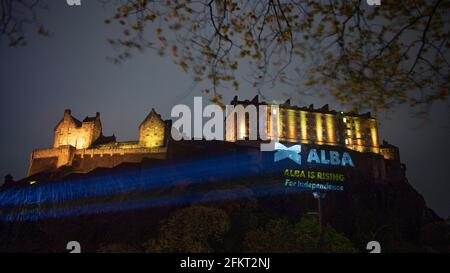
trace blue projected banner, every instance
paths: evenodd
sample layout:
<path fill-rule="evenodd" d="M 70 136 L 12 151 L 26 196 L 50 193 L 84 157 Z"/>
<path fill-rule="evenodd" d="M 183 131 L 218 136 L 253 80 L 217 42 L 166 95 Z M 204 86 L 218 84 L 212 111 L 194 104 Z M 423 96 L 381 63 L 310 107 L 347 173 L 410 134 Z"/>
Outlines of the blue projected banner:
<path fill-rule="evenodd" d="M 245 194 L 261 196 L 283 194 L 287 192 L 308 191 L 312 192 L 331 191 L 343 191 L 346 182 L 350 180 L 355 166 L 349 151 L 337 151 L 333 149 L 298 144 L 289 146 L 280 143 L 275 151 L 262 153 L 256 150 L 223 154 L 140 169 L 108 174 L 66 178 L 48 183 L 35 183 L 21 187 L 13 187 L 0 190 L 0 221 L 29 221 L 50 218 L 102 213 L 132 209 L 176 205 L 206 201 L 202 194 L 198 195 L 184 194 L 177 196 L 170 195 L 170 189 L 177 186 L 180 181 L 186 181 L 187 185 L 200 185 L 204 183 L 220 183 L 224 181 L 250 181 L 249 192 L 234 192 L 233 196 L 226 198 L 242 198 Z M 270 186 L 269 188 L 255 189 L 251 182 L 264 177 L 264 183 L 257 186 Z M 151 194 L 155 192 L 166 191 L 167 195 L 156 198 Z M 123 199 L 122 194 L 134 193 L 129 198 Z"/>

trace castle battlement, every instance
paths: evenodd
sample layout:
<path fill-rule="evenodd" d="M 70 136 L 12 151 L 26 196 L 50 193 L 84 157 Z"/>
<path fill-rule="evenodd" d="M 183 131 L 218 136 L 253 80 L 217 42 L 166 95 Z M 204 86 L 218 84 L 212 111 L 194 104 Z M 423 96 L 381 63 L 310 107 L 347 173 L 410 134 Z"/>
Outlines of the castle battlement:
<path fill-rule="evenodd" d="M 56 171 L 59 167 L 68 166 L 78 172 L 88 172 L 98 167 L 110 168 L 114 167 L 124 162 L 140 162 L 145 158 L 165 158 L 167 151 L 168 134 L 171 122 L 162 119 L 160 115 L 153 109 L 139 126 L 139 141 L 117 142 L 115 136 L 103 136 L 99 112 L 95 117 L 87 117 L 81 122 L 72 116 L 70 109 L 65 109 L 63 117 L 54 129 L 54 143 L 53 148 L 36 149 L 31 154 L 28 175 L 31 175 L 42 172 L 49 172 Z"/>
<path fill-rule="evenodd" d="M 269 129 L 266 133 L 270 139 L 277 139 L 284 142 L 324 145 L 339 146 L 354 150 L 360 152 L 370 152 L 379 154 L 380 150 L 377 119 L 368 112 L 364 114 L 350 113 L 341 112 L 330 110 L 328 104 L 320 108 L 314 108 L 313 104 L 308 107 L 299 107 L 291 104 L 290 99 L 281 104 L 277 104 L 279 108 L 278 112 L 272 112 L 268 106 L 266 115 L 267 117 L 267 128 L 274 128 L 271 120 L 276 120 L 278 131 L 274 132 Z M 227 127 L 227 141 L 245 140 L 249 138 L 249 133 L 251 128 L 248 116 L 244 119 L 236 120 L 232 127 Z M 273 105 L 273 103 L 260 101 L 258 96 L 250 100 L 239 101 L 236 95 L 231 103 L 233 105 L 241 105 L 245 106 L 252 105 L 256 106 L 263 105 Z M 275 115 L 275 119 L 271 118 Z"/>
<path fill-rule="evenodd" d="M 76 172 L 88 172 L 98 167 L 112 168 L 124 162 L 133 163 L 138 163 L 147 158 L 165 159 L 167 156 L 172 120 L 163 120 L 153 108 L 139 126 L 139 139 L 135 141 L 118 142 L 115 136 L 103 136 L 99 112 L 93 117 L 86 117 L 82 122 L 71 115 L 71 111 L 68 108 L 54 130 L 53 148 L 38 149 L 31 152 L 29 172 L 29 176 L 42 172 L 53 172 L 66 165 Z M 363 114 L 347 113 L 330 110 L 328 104 L 316 110 L 312 105 L 308 107 L 293 106 L 289 100 L 278 106 L 279 111 L 275 113 L 268 108 L 267 118 L 268 128 L 274 128 L 271 123 L 274 119 L 277 123 L 278 132 L 266 131 L 270 139 L 275 139 L 280 142 L 336 146 L 364 153 L 371 153 L 388 160 L 399 162 L 400 158 L 398 148 L 385 142 L 379 145 L 378 126 L 376 118 L 367 113 Z M 236 121 L 229 128 L 227 122 L 225 141 L 229 143 L 239 143 L 246 142 L 249 138 L 251 128 L 247 114 L 240 119 L 236 117 Z M 236 96 L 230 104 L 235 105 L 271 105 L 270 103 L 262 102 L 257 96 L 251 100 L 239 101 Z"/>

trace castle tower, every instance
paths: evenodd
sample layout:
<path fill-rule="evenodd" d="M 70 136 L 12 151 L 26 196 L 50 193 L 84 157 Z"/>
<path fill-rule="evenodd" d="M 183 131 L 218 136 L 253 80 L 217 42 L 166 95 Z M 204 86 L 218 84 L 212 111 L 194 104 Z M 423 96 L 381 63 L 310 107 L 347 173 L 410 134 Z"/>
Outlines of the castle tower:
<path fill-rule="evenodd" d="M 395 146 L 391 144 L 384 140 L 383 141 L 382 145 L 380 145 L 380 152 L 383 156 L 385 159 L 394 161 L 399 162 L 400 162 L 400 155 L 398 147 Z"/>
<path fill-rule="evenodd" d="M 85 149 L 89 147 L 96 140 L 101 136 L 102 132 L 102 127 L 100 119 L 100 114 L 97 112 L 95 117 L 87 117 L 81 122 L 72 116 L 70 109 L 66 109 L 64 113 L 64 117 L 57 125 L 54 130 L 54 142 L 53 147 L 56 148 L 63 146 L 69 145 L 74 147 L 77 149 Z"/>
<path fill-rule="evenodd" d="M 152 108 L 151 112 L 148 115 L 140 125 L 139 128 L 139 145 L 146 147 L 160 147 L 165 146 L 166 134 L 166 123 L 156 111 Z"/>

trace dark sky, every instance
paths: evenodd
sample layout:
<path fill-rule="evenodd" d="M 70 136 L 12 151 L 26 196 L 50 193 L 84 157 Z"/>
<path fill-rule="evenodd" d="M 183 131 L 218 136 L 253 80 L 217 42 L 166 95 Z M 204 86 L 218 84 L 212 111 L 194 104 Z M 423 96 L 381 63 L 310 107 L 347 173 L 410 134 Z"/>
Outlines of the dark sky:
<path fill-rule="evenodd" d="M 116 35 L 120 29 L 104 24 L 103 20 L 111 15 L 111 10 L 95 1 L 83 1 L 82 7 L 69 7 L 62 1 L 51 1 L 50 10 L 42 13 L 42 21 L 52 32 L 50 39 L 30 35 L 27 47 L 8 48 L 3 41 L 0 45 L 0 93 L 1 99 L 0 176 L 11 172 L 16 179 L 26 176 L 30 152 L 34 149 L 52 146 L 53 127 L 61 119 L 64 108 L 71 108 L 73 115 L 80 119 L 100 111 L 105 135 L 115 133 L 119 140 L 134 140 L 138 138 L 138 125 L 153 107 L 167 119 L 172 106 L 179 103 L 191 104 L 194 95 L 201 95 L 199 86 L 191 91 L 193 83 L 189 75 L 184 74 L 172 61 L 170 57 L 162 58 L 152 51 L 148 51 L 120 65 L 114 65 L 105 58 L 115 53 L 105 40 Z M 400 148 L 402 162 L 407 164 L 407 175 L 411 184 L 422 194 L 430 207 L 443 217 L 450 217 L 450 149 L 447 142 L 450 138 L 450 100 L 434 104 L 427 121 L 414 117 L 413 110 L 402 107 L 378 115 L 380 136 Z M 270 99 L 282 100 L 287 98 L 282 93 L 292 93 L 292 102 L 301 106 L 314 103 L 318 106 L 328 103 L 336 110 L 346 110 L 329 100 L 300 96 L 283 86 L 278 86 L 265 94 Z M 223 94 L 227 103 L 236 94 L 243 99 L 252 98 L 256 92 L 244 84 L 239 92 L 231 91 Z"/>

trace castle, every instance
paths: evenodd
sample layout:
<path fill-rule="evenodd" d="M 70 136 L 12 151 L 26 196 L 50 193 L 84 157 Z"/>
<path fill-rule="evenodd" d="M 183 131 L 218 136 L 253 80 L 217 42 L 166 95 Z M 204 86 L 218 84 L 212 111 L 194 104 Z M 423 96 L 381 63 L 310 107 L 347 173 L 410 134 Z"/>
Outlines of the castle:
<path fill-rule="evenodd" d="M 142 122 L 139 127 L 139 141 L 117 142 L 115 136 L 104 136 L 102 132 L 102 127 L 99 113 L 94 117 L 86 117 L 82 122 L 71 115 L 71 110 L 65 109 L 63 117 L 56 126 L 54 130 L 54 136 L 53 147 L 48 149 L 37 149 L 32 152 L 28 174 L 31 175 L 42 172 L 49 172 L 54 171 L 63 166 L 70 166 L 74 171 L 87 172 L 99 167 L 111 168 L 124 162 L 141 162 L 143 158 L 165 158 L 167 150 L 167 143 L 171 122 L 163 120 L 159 114 L 153 109 Z"/>
<path fill-rule="evenodd" d="M 347 113 L 330 110 L 328 104 L 318 109 L 314 109 L 313 105 L 306 107 L 300 107 L 291 105 L 290 100 L 279 105 L 279 113 L 268 108 L 267 116 L 268 132 L 266 132 L 270 140 L 275 137 L 283 142 L 309 144 L 340 146 L 361 152 L 384 153 L 384 149 L 380 149 L 377 122 L 377 120 L 368 113 L 364 114 Z M 244 140 L 249 138 L 249 118 L 247 115 L 244 119 L 239 119 L 234 122 L 234 128 L 227 128 L 227 133 L 226 140 L 231 141 Z M 231 103 L 231 105 L 243 105 L 244 107 L 250 105 L 266 105 L 266 102 L 260 102 L 258 96 L 252 100 L 238 101 L 237 95 Z M 271 124 L 272 120 L 276 120 L 278 131 L 273 133 L 270 129 L 275 127 Z M 274 119 L 271 117 L 275 115 Z"/>
<path fill-rule="evenodd" d="M 34 150 L 31 155 L 28 176 L 43 172 L 53 172 L 63 167 L 69 167 L 72 172 L 88 172 L 97 168 L 112 168 L 122 163 L 140 163 L 144 158 L 166 159 L 171 141 L 171 120 L 163 120 L 153 108 L 139 126 L 139 139 L 135 141 L 117 142 L 115 136 L 103 136 L 99 112 L 95 117 L 86 117 L 82 122 L 72 116 L 70 110 L 65 110 L 64 115 L 54 129 L 54 139 L 52 148 Z M 293 106 L 288 99 L 285 103 L 279 105 L 279 113 L 275 113 L 269 110 L 267 117 L 268 128 L 272 128 L 271 121 L 276 120 L 278 132 L 267 132 L 269 137 L 277 136 L 280 142 L 336 146 L 363 153 L 374 154 L 380 158 L 400 164 L 398 148 L 385 142 L 380 145 L 378 132 L 377 121 L 370 113 L 361 114 L 338 112 L 329 109 L 328 104 L 316 110 L 312 105 L 308 107 L 301 107 Z M 248 141 L 250 129 L 249 119 L 247 115 L 242 119 L 237 118 L 232 127 L 226 127 L 225 141 L 229 143 L 244 142 Z M 236 96 L 230 104 L 243 106 L 254 105 L 270 105 L 261 101 L 257 95 L 254 99 L 241 101 Z M 275 119 L 271 115 L 276 115 Z"/>

